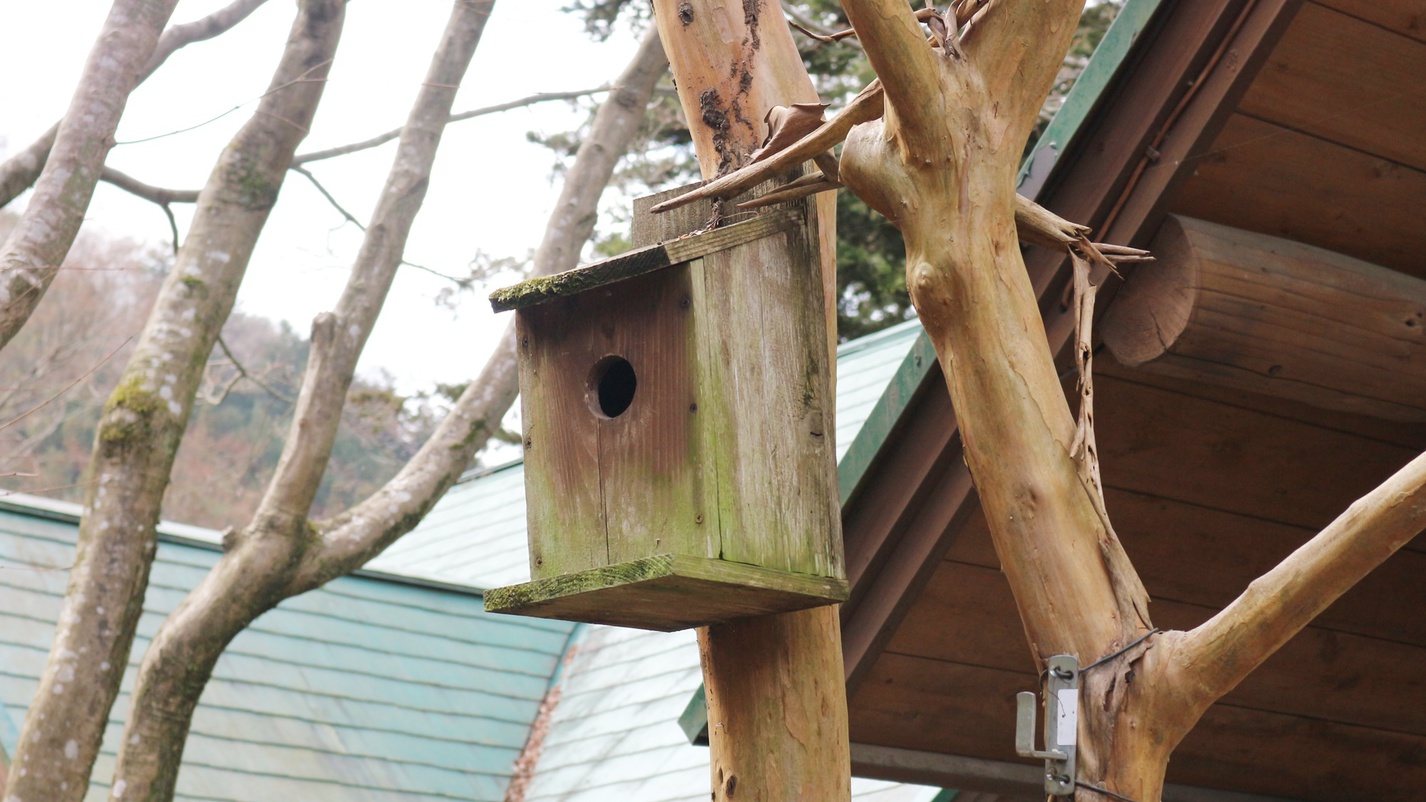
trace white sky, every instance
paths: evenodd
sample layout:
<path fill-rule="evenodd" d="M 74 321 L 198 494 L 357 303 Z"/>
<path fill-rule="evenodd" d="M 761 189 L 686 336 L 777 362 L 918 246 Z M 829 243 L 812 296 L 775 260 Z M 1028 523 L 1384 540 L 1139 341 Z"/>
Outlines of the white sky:
<path fill-rule="evenodd" d="M 459 276 L 475 253 L 522 257 L 537 246 L 560 185 L 550 182 L 551 152 L 526 141 L 526 131 L 570 131 L 585 118 L 562 101 L 453 124 L 446 129 L 430 189 L 406 250 L 408 260 Z M 295 12 L 294 0 L 272 0 L 224 36 L 182 49 L 132 95 L 116 138 L 120 143 L 193 126 L 241 104 L 242 108 L 195 131 L 112 149 L 108 164 L 148 183 L 173 188 L 200 188 L 222 147 L 250 115 L 256 98 L 265 90 Z M 401 125 L 451 10 L 448 0 L 355 0 L 349 4 L 341 45 L 312 131 L 299 153 L 361 140 Z M 497 3 L 455 105 L 457 112 L 542 92 L 583 89 L 613 81 L 633 53 L 636 40 L 625 30 L 601 45 L 587 38 L 577 17 L 558 11 L 568 0 L 503 0 Z M 0 10 L 0 158 L 27 145 L 61 115 L 110 4 L 103 0 L 4 0 Z M 290 173 L 258 246 L 238 300 L 241 310 L 287 321 L 305 335 L 315 314 L 334 306 L 360 241 L 360 232 L 341 218 L 302 176 Z M 446 282 L 408 267 L 402 270 L 361 363 L 361 371 L 388 370 L 404 391 L 474 378 L 505 321 L 491 314 L 483 292 L 464 295 L 455 313 L 432 303 Z M 367 221 L 396 146 L 392 144 L 309 167 L 358 219 Z M 166 245 L 171 236 L 161 209 L 100 183 L 86 224 L 114 235 Z M 229 0 L 181 0 L 171 22 L 195 20 L 227 4 Z M 192 206 L 174 206 L 184 232 Z"/>

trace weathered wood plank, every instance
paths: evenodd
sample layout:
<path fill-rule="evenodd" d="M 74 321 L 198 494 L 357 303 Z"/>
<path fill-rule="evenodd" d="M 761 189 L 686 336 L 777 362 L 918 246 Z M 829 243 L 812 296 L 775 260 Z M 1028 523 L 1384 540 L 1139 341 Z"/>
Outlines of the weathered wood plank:
<path fill-rule="evenodd" d="M 534 278 L 496 291 L 489 297 L 496 313 L 523 308 L 574 295 L 663 269 L 762 238 L 796 226 L 802 217 L 791 211 L 774 209 L 747 220 L 656 244 L 550 276 Z"/>
<path fill-rule="evenodd" d="M 1316 530 L 1326 525 L 1356 500 L 1417 455 L 1417 451 L 1235 407 L 1224 405 L 1114 378 L 1100 377 L 1096 384 L 1097 437 L 1105 484 Z"/>
<path fill-rule="evenodd" d="M 1100 325 L 1104 341 L 1120 364 L 1285 397 L 1329 408 L 1403 420 L 1426 421 L 1426 281 L 1312 246 L 1188 218 L 1169 217 L 1151 246 L 1159 262 L 1150 269 L 1135 272 L 1121 290 Z"/>
<path fill-rule="evenodd" d="M 1095 377 L 1109 377 L 1158 388 L 1172 393 L 1247 410 L 1265 413 L 1275 417 L 1399 446 L 1418 452 L 1426 449 L 1426 424 L 1389 421 L 1377 417 L 1330 410 L 1296 401 L 1212 384 L 1145 372 L 1122 366 L 1112 359 L 1102 359 L 1095 362 Z M 1071 388 L 1072 377 L 1067 377 L 1066 388 Z"/>
<path fill-rule="evenodd" d="M 1304 630 L 1225 698 L 1225 704 L 1363 726 L 1426 735 L 1426 682 L 1417 668 L 1426 657 L 1426 647 L 1331 631 L 1313 626 Z M 1034 668 L 1018 620 L 1009 585 L 996 569 L 947 561 L 942 564 L 886 651 L 1012 671 L 1033 672 Z M 1218 608 L 1156 598 L 1151 608 L 1155 625 L 1165 629 L 1191 629 L 1211 617 Z M 1101 655 L 1079 655 L 1085 664 Z M 1412 595 L 1426 601 L 1426 592 Z"/>
<path fill-rule="evenodd" d="M 1314 0 L 1317 4 L 1330 7 L 1417 40 L 1426 42 L 1426 14 L 1423 10 L 1419 0 L 1373 0 L 1367 3 L 1360 0 Z"/>
<path fill-rule="evenodd" d="M 815 246 L 806 228 L 796 228 L 704 257 L 703 288 L 696 300 L 698 339 L 706 351 L 705 393 L 699 415 L 706 411 L 712 428 L 709 441 L 717 467 L 717 493 L 724 559 L 820 576 L 844 576 L 833 435 L 831 379 L 826 348 L 823 305 Z"/>
<path fill-rule="evenodd" d="M 846 597 L 846 580 L 788 573 L 714 559 L 666 554 L 488 591 L 485 597 L 486 611 L 668 631 L 834 603 Z"/>
<path fill-rule="evenodd" d="M 1240 105 L 1237 111 L 1421 170 L 1426 170 L 1426 86 L 1420 79 L 1426 72 L 1426 43 L 1351 16 L 1310 3 L 1305 5 L 1269 58 Z M 1416 4 L 1418 25 L 1426 27 L 1426 13 L 1418 0 Z M 1353 13 L 1362 14 L 1377 3 L 1353 3 Z"/>
<path fill-rule="evenodd" d="M 1170 783 L 1237 790 L 1319 802 L 1353 802 L 1364 799 L 1412 799 L 1426 780 L 1426 737 L 1264 712 L 1219 704 L 1211 708 L 1176 751 L 1167 771 Z M 886 653 L 851 702 L 851 725 L 853 742 L 1027 763 L 1013 753 L 1014 693 L 1035 687 L 1034 675 Z"/>
<path fill-rule="evenodd" d="M 592 293 L 600 299 L 594 349 L 586 354 L 586 374 L 610 354 L 628 360 L 636 379 L 632 401 L 625 412 L 612 418 L 591 408 L 598 402 L 592 398 L 580 412 L 597 420 L 599 461 L 598 475 L 585 478 L 598 483 L 605 515 L 609 563 L 620 563 L 658 554 L 673 553 L 716 558 L 721 548 L 712 484 L 704 463 L 708 430 L 698 411 L 697 356 L 691 292 L 696 270 L 686 264 Z"/>
<path fill-rule="evenodd" d="M 577 298 L 526 310 L 517 319 L 517 340 L 521 379 L 521 404 L 524 447 L 527 516 L 531 576 L 537 578 L 588 569 L 608 563 L 604 505 L 597 479 L 599 472 L 598 421 L 588 408 L 586 384 L 596 343 L 590 330 L 576 325 L 585 303 Z"/>
<path fill-rule="evenodd" d="M 1426 197 L 1426 173 L 1383 159 L 1243 115 L 1234 115 L 1207 153 L 1195 161 L 1196 173 L 1177 197 L 1172 212 L 1305 243 L 1426 278 L 1426 263 L 1421 258 L 1426 238 L 1421 222 L 1421 198 Z"/>

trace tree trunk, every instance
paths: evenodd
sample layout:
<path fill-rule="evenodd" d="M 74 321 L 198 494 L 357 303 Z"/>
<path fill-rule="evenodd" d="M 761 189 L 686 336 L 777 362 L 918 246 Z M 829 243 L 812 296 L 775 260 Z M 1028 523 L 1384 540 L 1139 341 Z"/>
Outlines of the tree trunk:
<path fill-rule="evenodd" d="M 712 795 L 714 800 L 844 800 L 850 798 L 850 759 L 845 688 L 837 607 L 830 606 L 708 627 L 698 632 L 709 708 Z M 758 0 L 736 4 L 687 0 L 655 0 L 656 21 L 669 52 L 680 99 L 688 119 L 704 177 L 710 179 L 743 166 L 766 137 L 765 115 L 772 106 L 818 100 L 777 3 Z M 816 198 L 829 349 L 835 365 L 835 196 Z"/>
<path fill-rule="evenodd" d="M 281 462 L 253 522 L 228 537 L 223 558 L 162 625 L 141 666 L 113 784 L 140 800 L 171 800 L 186 738 L 199 697 L 224 649 L 251 621 L 283 600 L 356 569 L 410 529 L 455 481 L 513 403 L 517 388 L 513 339 L 505 338 L 482 372 L 417 456 L 371 499 L 330 521 L 309 523 L 305 517 L 326 464 L 354 366 L 400 263 L 402 249 L 429 179 L 442 129 L 450 119 L 450 107 L 494 2 L 456 2 L 446 33 L 402 134 L 397 156 L 338 309 L 317 319 L 303 391 Z M 651 32 L 601 108 L 569 174 L 536 263 L 546 271 L 571 268 L 593 227 L 599 196 L 637 130 L 650 97 L 667 64 L 656 35 Z"/>
<path fill-rule="evenodd" d="M 201 196 L 192 227 L 119 384 L 106 405 L 97 432 L 77 550 L 54 644 L 34 703 L 26 718 L 7 795 L 15 798 L 59 802 L 81 799 L 127 662 L 156 544 L 155 533 L 162 499 L 192 401 L 221 324 L 227 318 L 256 239 L 272 207 L 293 154 L 311 122 L 341 28 L 344 3 L 339 0 L 305 0 L 269 92 L 226 151 Z"/>
<path fill-rule="evenodd" d="M 853 128 L 844 147 L 841 174 L 848 187 L 896 224 L 907 242 L 908 287 L 943 366 L 966 453 L 996 549 L 1039 666 L 1054 654 L 1071 653 L 1084 665 L 1079 706 L 1077 785 L 1087 798 L 1160 799 L 1169 754 L 1205 711 L 1342 593 L 1426 526 L 1426 456 L 1417 459 L 1252 586 L 1218 616 L 1191 632 L 1157 632 L 1147 616 L 1147 596 L 1113 533 L 1100 494 L 1091 415 L 1083 408 L 1077 424 L 1065 401 L 1016 239 L 1014 181 L 1019 154 L 1073 31 L 1082 2 L 990 3 L 970 19 L 933 25 L 931 45 L 902 0 L 845 0 L 844 6 L 886 90 L 885 118 Z M 1081 363 L 1087 369 L 1093 290 L 1087 280 L 1090 259 L 1104 258 L 1074 233 L 1066 241 L 1076 267 Z M 1082 379 L 1082 405 L 1092 396 L 1087 376 Z"/>
<path fill-rule="evenodd" d="M 0 250 L 0 349 L 15 336 L 43 297 L 78 233 L 128 98 L 136 83 L 140 68 L 149 61 L 177 0 L 120 0 L 115 3 L 92 50 L 65 118 L 56 126 L 49 161 L 34 146 L 21 152 L 19 164 L 43 169 L 31 202 Z"/>
<path fill-rule="evenodd" d="M 226 31 L 248 16 L 267 0 L 235 0 L 231 4 L 199 20 L 174 26 L 165 31 L 133 84 L 143 83 L 172 53 L 191 43 L 212 38 Z M 0 164 L 0 207 L 4 207 L 37 181 L 55 144 L 61 123 L 57 122 L 29 146 Z"/>

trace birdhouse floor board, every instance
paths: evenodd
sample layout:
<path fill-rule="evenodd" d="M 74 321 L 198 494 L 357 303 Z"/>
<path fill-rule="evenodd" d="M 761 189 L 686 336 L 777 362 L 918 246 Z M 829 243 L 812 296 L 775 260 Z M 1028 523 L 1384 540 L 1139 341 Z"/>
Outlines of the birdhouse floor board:
<path fill-rule="evenodd" d="M 558 298 L 566 297 L 693 260 L 784 231 L 799 224 L 803 218 L 796 211 L 781 210 L 761 214 L 749 220 L 699 233 L 695 233 L 550 276 L 534 278 L 492 293 L 490 299 L 494 311 L 501 312 L 527 307 Z"/>
<path fill-rule="evenodd" d="M 485 600 L 486 611 L 666 631 L 672 631 L 754 616 L 804 609 L 844 601 L 849 589 L 845 580 L 782 572 L 723 560 L 667 554 L 486 591 Z"/>

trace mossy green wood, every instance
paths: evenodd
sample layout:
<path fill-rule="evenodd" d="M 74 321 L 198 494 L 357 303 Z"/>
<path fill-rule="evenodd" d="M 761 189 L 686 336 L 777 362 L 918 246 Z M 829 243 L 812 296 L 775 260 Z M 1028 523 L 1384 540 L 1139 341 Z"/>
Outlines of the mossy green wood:
<path fill-rule="evenodd" d="M 837 490 L 835 484 L 834 411 L 829 374 L 822 289 L 815 245 L 808 238 L 813 228 L 804 225 L 705 257 L 702 292 L 695 295 L 697 340 L 704 352 L 702 381 L 714 427 L 712 441 L 724 559 L 814 576 L 844 576 Z M 799 201 L 800 212 L 809 216 L 808 205 Z"/>
<path fill-rule="evenodd" d="M 537 579 L 576 572 L 660 553 L 718 555 L 717 509 L 707 505 L 703 461 L 706 419 L 698 410 L 689 265 L 679 266 L 520 311 L 518 332 L 524 382 L 522 388 L 532 577 Z M 598 407 L 598 367 L 610 356 L 627 360 L 638 380 L 631 403 L 623 413 L 611 418 Z"/>
<path fill-rule="evenodd" d="M 713 215 L 708 203 L 656 218 L 647 213 L 659 196 L 635 202 L 636 271 L 602 267 L 574 292 L 570 281 L 499 296 L 518 310 L 532 583 L 489 592 L 490 610 L 657 629 L 675 629 L 841 601 L 846 593 L 835 480 L 832 408 L 822 292 L 806 203 L 784 204 L 731 228 L 701 231 Z M 615 357 L 626 360 L 637 381 L 628 408 L 614 413 L 600 404 L 600 367 Z M 649 269 L 650 238 L 665 257 L 681 253 L 688 261 Z"/>
<path fill-rule="evenodd" d="M 716 559 L 665 554 L 569 575 L 551 577 L 520 585 L 486 591 L 486 611 L 669 631 L 736 619 L 819 606 L 847 598 L 847 584 L 844 579 L 795 574 Z"/>
<path fill-rule="evenodd" d="M 527 516 L 531 575 L 539 577 L 603 566 L 608 562 L 604 505 L 600 494 L 597 421 L 587 410 L 587 378 L 591 363 L 583 358 L 573 359 L 571 353 L 582 355 L 591 350 L 593 332 L 567 327 L 567 316 L 582 305 L 576 297 L 527 310 L 516 316 L 524 441 Z"/>

